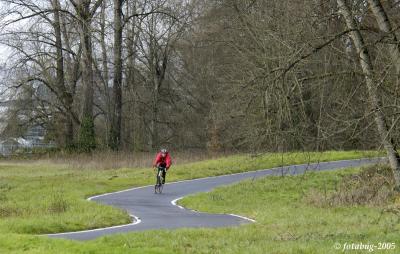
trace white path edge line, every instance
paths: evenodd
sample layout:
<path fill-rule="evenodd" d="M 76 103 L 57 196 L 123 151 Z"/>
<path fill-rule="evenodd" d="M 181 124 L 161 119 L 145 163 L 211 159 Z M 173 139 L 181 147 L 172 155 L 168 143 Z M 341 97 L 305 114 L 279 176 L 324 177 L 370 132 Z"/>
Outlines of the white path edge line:
<path fill-rule="evenodd" d="M 387 157 L 380 157 L 376 158 L 367 158 L 353 159 L 333 161 L 323 162 L 314 162 L 292 165 L 285 165 L 277 167 L 265 169 L 256 170 L 237 173 L 223 175 L 206 177 L 202 178 L 184 180 L 168 183 L 166 185 L 200 180 L 216 178 L 228 176 L 237 175 L 243 174 L 254 173 L 262 171 L 278 169 L 284 167 L 293 167 L 305 165 L 316 164 L 329 163 L 351 161 L 356 161 L 364 159 L 384 159 Z M 132 214 L 129 215 L 136 220 L 131 223 L 127 224 L 95 229 L 90 230 L 76 231 L 59 233 L 49 234 L 44 234 L 47 236 L 53 236 L 71 234 L 76 234 L 89 232 L 100 231 L 117 228 L 121 228 L 123 227 L 136 225 L 142 222 L 140 218 Z M 153 186 L 154 185 L 147 185 L 114 192 L 97 195 L 87 198 L 88 201 L 91 201 L 96 198 L 107 196 L 112 194 L 116 194 L 134 190 L 145 188 Z M 171 200 L 171 204 L 180 208 L 181 209 L 185 209 L 185 208 L 175 203 L 184 197 L 181 197 L 172 201 Z M 227 214 L 229 215 L 237 217 L 254 222 L 257 222 L 254 220 L 243 216 L 232 214 Z M 197 212 L 194 209 L 190 211 Z"/>
<path fill-rule="evenodd" d="M 184 197 L 180 197 L 171 201 L 171 204 L 180 208 L 181 209 L 187 210 L 198 213 L 205 213 L 196 210 L 188 209 L 184 207 L 177 204 L 178 201 L 186 197 L 185 195 Z M 218 215 L 229 215 L 231 216 L 240 218 L 254 223 L 257 221 L 255 220 L 244 216 L 233 214 L 221 214 L 221 213 Z M 213 213 L 211 214 L 215 214 L 217 213 Z"/>
<path fill-rule="evenodd" d="M 75 231 L 59 233 L 47 234 L 43 234 L 46 236 L 57 236 L 75 234 L 85 233 L 89 232 L 102 231 L 112 229 L 119 228 L 136 225 L 141 223 L 142 222 L 140 218 L 132 214 L 129 214 L 131 218 L 134 218 L 131 223 L 113 226 L 88 230 Z M 86 199 L 86 200 L 91 201 L 92 201 L 92 199 L 104 196 L 111 194 L 121 193 L 126 191 L 140 189 L 148 187 L 153 185 L 149 185 L 147 186 L 143 186 L 120 191 L 93 196 Z"/>
<path fill-rule="evenodd" d="M 229 215 L 240 218 L 246 220 L 250 221 L 254 223 L 257 221 L 253 219 L 251 219 L 249 218 L 244 216 L 233 214 L 229 214 Z"/>
<path fill-rule="evenodd" d="M 51 236 L 66 235 L 77 234 L 91 232 L 106 230 L 111 229 L 121 228 L 123 227 L 136 225 L 140 223 L 141 223 L 141 219 L 131 214 L 130 213 L 130 217 L 135 219 L 133 221 L 133 222 L 128 224 L 113 226 L 104 228 L 100 228 L 88 230 L 79 231 L 67 232 L 50 234 L 46 234 L 46 236 Z"/>
<path fill-rule="evenodd" d="M 172 200 L 171 203 L 173 206 L 176 206 L 180 208 L 181 209 L 186 209 L 184 207 L 177 204 L 177 201 L 181 200 L 182 198 L 183 200 L 183 197 L 179 197 L 179 198 Z"/>

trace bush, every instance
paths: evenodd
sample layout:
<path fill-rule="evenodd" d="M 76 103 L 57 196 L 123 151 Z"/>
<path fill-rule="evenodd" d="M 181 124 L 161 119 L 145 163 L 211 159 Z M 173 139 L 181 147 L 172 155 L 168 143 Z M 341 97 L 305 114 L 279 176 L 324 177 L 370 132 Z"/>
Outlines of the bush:
<path fill-rule="evenodd" d="M 79 149 L 83 152 L 89 152 L 95 149 L 96 147 L 95 135 L 94 126 L 94 122 L 92 118 L 90 117 L 87 117 L 83 118 L 81 127 L 79 135 Z"/>
<path fill-rule="evenodd" d="M 373 206 L 380 206 L 389 203 L 396 197 L 394 178 L 392 171 L 388 165 L 375 165 L 366 168 L 359 173 L 346 176 L 342 178 L 334 191 L 328 193 L 324 191 L 313 189 L 305 196 L 307 202 L 320 207 L 326 207 L 366 205 Z"/>

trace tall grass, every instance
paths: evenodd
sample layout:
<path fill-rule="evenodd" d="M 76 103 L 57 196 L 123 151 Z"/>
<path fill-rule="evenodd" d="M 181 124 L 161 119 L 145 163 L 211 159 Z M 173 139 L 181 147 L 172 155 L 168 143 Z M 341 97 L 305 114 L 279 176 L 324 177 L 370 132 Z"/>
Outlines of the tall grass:
<path fill-rule="evenodd" d="M 33 163 L 38 164 L 53 164 L 64 165 L 69 168 L 80 169 L 96 169 L 101 170 L 125 168 L 142 168 L 151 167 L 156 154 L 147 152 L 133 152 L 121 151 L 117 152 L 108 150 L 100 150 L 90 153 L 79 153 L 61 152 L 43 155 L 35 159 L 14 157 L 10 158 L 3 158 L 0 162 L 11 163 L 29 164 Z M 231 155 L 234 153 L 210 153 L 203 151 L 178 151 L 176 152 L 172 151 L 171 154 L 174 164 L 179 165 L 199 161 L 214 159 Z"/>
<path fill-rule="evenodd" d="M 8 163 L 26 165 L 55 165 L 58 167 L 62 166 L 70 169 L 83 170 L 104 170 L 126 168 L 146 168 L 151 167 L 156 153 L 142 152 L 130 152 L 124 151 L 116 152 L 108 150 L 98 150 L 91 153 L 80 153 L 60 152 L 43 155 L 35 159 L 29 158 L 21 158 L 17 157 L 0 159 L 0 163 Z M 280 162 L 281 166 L 290 163 L 300 163 L 357 158 L 366 157 L 383 156 L 384 152 L 368 151 L 334 151 L 312 152 L 301 152 L 271 153 L 243 154 L 225 152 L 227 153 L 211 153 L 200 151 L 172 151 L 171 154 L 174 167 L 177 165 L 183 165 L 190 164 L 195 162 L 208 161 L 212 163 L 223 163 L 223 167 L 228 161 L 234 161 L 239 164 L 246 163 L 250 161 L 264 163 L 274 161 L 274 165 Z M 238 167 L 241 165 L 230 165 Z M 252 167 L 257 166 L 252 163 Z"/>
<path fill-rule="evenodd" d="M 56 163 L 67 164 L 69 167 L 79 169 L 107 169 L 130 168 L 142 168 L 151 167 L 156 153 L 122 152 L 103 151 L 90 154 L 77 154 L 60 156 L 50 159 L 50 163 Z M 212 154 L 200 152 L 179 152 L 175 153 L 171 153 L 173 163 L 178 165 L 193 162 L 217 158 L 225 155 L 223 154 Z"/>

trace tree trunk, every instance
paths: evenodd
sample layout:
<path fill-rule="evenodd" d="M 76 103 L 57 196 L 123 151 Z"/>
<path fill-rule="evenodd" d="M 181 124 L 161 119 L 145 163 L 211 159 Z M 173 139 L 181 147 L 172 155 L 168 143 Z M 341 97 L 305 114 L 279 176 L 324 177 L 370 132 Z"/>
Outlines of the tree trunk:
<path fill-rule="evenodd" d="M 387 33 L 387 37 L 390 39 L 391 43 L 387 44 L 390 51 L 390 57 L 391 57 L 396 69 L 397 75 L 399 75 L 400 73 L 400 53 L 399 42 L 397 37 L 394 31 L 387 15 L 380 1 L 378 0 L 368 0 L 369 4 L 374 15 L 377 21 L 377 23 L 379 27 L 383 32 Z"/>
<path fill-rule="evenodd" d="M 92 66 L 93 68 L 92 59 L 92 44 L 90 31 L 87 27 L 86 22 L 86 24 L 82 24 L 82 28 L 83 32 L 82 37 L 83 48 L 82 71 L 82 78 L 84 89 L 84 101 L 83 105 L 82 114 L 83 118 L 87 117 L 93 120 L 93 100 L 94 102 L 93 93 L 94 89 L 93 88 L 93 71 Z"/>
<path fill-rule="evenodd" d="M 113 83 L 114 113 L 112 119 L 110 134 L 110 147 L 114 150 L 119 150 L 121 143 L 121 129 L 122 107 L 122 49 L 122 34 L 123 30 L 122 23 L 122 0 L 114 0 L 114 76 Z"/>
<path fill-rule="evenodd" d="M 136 84 L 135 71 L 136 47 L 138 38 L 138 34 L 136 32 L 136 17 L 132 17 L 128 24 L 127 29 L 127 56 L 126 79 L 128 103 L 127 104 L 127 112 L 129 112 L 129 117 L 127 117 L 125 133 L 126 135 L 127 145 L 128 145 L 135 150 L 139 150 L 139 142 L 137 142 L 138 130 L 137 126 L 138 126 L 140 122 L 137 116 L 139 115 L 137 112 L 138 108 L 136 105 L 136 101 L 135 88 Z M 132 15 L 136 13 L 136 2 L 134 1 L 131 3 L 127 3 L 126 8 L 127 8 L 126 13 Z"/>
<path fill-rule="evenodd" d="M 152 101 L 152 116 L 150 126 L 151 137 L 150 142 L 150 146 L 152 150 L 153 150 L 157 149 L 158 143 L 158 133 L 157 122 L 158 118 L 159 98 L 159 85 L 158 80 L 155 74 L 153 72 L 154 77 L 153 78 L 153 88 L 154 86 Z"/>
<path fill-rule="evenodd" d="M 379 0 L 368 0 L 371 9 L 376 19 L 378 25 L 381 31 L 385 33 L 390 42 L 387 45 L 388 50 L 394 66 L 395 66 L 396 71 L 395 94 L 394 105 L 398 105 L 398 92 L 400 85 L 400 43 L 396 34 L 394 30 L 387 14 Z M 394 114 L 392 117 L 392 126 L 397 123 L 396 117 Z"/>
<path fill-rule="evenodd" d="M 93 105 L 94 99 L 93 92 L 94 94 L 93 83 L 92 45 L 91 36 L 91 32 L 88 26 L 91 23 L 86 21 L 87 22 L 82 22 L 81 27 L 82 31 L 81 38 L 81 43 L 83 44 L 82 65 L 82 82 L 84 88 L 82 114 L 81 118 L 80 143 L 81 148 L 85 151 L 90 151 L 95 148 L 95 135 L 94 128 Z"/>
<path fill-rule="evenodd" d="M 91 4 L 91 0 L 82 0 L 75 2 L 74 0 L 70 0 L 74 6 L 79 19 L 80 31 L 80 42 L 82 46 L 82 81 L 84 90 L 83 93 L 83 100 L 80 131 L 79 137 L 80 149 L 86 152 L 93 150 L 96 146 L 95 138 L 94 121 L 93 113 L 94 91 L 93 63 L 92 54 L 92 38 L 91 25 L 93 16 L 96 10 L 100 5 L 102 1 L 96 1 L 94 7 L 90 8 Z"/>
<path fill-rule="evenodd" d="M 155 21 L 153 15 L 150 20 L 150 25 L 149 34 L 150 38 L 149 47 L 149 62 L 150 80 L 152 87 L 151 115 L 150 124 L 150 135 L 149 146 L 151 150 L 156 150 L 158 143 L 158 131 L 157 127 L 158 111 L 159 102 L 158 99 L 159 87 L 159 83 L 157 77 L 158 54 L 157 49 L 157 45 L 155 31 Z"/>
<path fill-rule="evenodd" d="M 107 21 L 106 12 L 107 3 L 103 2 L 101 9 L 101 13 L 100 18 L 101 19 L 100 26 L 100 44 L 102 52 L 102 71 L 104 92 L 104 96 L 107 110 L 106 115 L 106 124 L 105 122 L 106 130 L 106 137 L 107 143 L 110 139 L 109 135 L 111 127 L 112 117 L 113 112 L 112 107 L 112 101 L 110 93 L 109 84 L 109 75 L 108 60 L 106 40 L 106 19 Z"/>
<path fill-rule="evenodd" d="M 73 100 L 72 95 L 67 91 L 65 81 L 64 68 L 63 45 L 62 40 L 61 25 L 59 9 L 60 9 L 60 5 L 59 0 L 53 0 L 52 4 L 54 9 L 54 21 L 53 25 L 55 32 L 55 42 L 57 59 L 56 60 L 56 86 L 60 90 L 62 102 L 66 110 L 66 116 L 64 124 L 65 125 L 64 136 L 64 143 L 66 148 L 69 148 L 73 146 L 74 135 L 73 122 L 73 107 L 72 109 Z"/>
<path fill-rule="evenodd" d="M 350 34 L 350 36 L 353 42 L 357 52 L 362 70 L 364 75 L 371 105 L 375 115 L 375 120 L 382 143 L 385 147 L 394 176 L 396 185 L 396 189 L 400 189 L 400 164 L 399 155 L 391 139 L 385 119 L 384 115 L 381 108 L 381 102 L 378 95 L 377 85 L 373 78 L 374 74 L 373 67 L 368 50 L 365 44 L 362 36 L 359 30 L 357 30 L 357 25 L 345 1 L 346 0 L 337 0 L 338 7 L 344 18 L 348 29 L 353 30 Z"/>
<path fill-rule="evenodd" d="M 150 146 L 153 150 L 156 149 L 159 144 L 159 135 L 157 126 L 158 120 L 158 114 L 160 105 L 159 101 L 160 95 L 160 89 L 164 82 L 166 70 L 167 69 L 168 55 L 167 57 L 168 52 L 167 47 L 164 51 L 161 66 L 158 59 L 159 59 L 157 44 L 155 42 L 153 45 L 153 53 L 151 53 L 152 57 L 153 57 L 151 70 L 152 69 L 153 94 L 152 112 L 151 127 L 151 144 Z"/>

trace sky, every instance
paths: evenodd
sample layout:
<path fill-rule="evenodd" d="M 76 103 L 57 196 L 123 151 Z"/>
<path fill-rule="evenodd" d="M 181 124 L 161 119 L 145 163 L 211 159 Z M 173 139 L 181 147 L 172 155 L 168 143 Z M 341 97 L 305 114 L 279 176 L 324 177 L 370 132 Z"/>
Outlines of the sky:
<path fill-rule="evenodd" d="M 9 48 L 1 44 L 0 45 L 0 65 L 1 65 L 8 59 L 10 50 Z"/>

